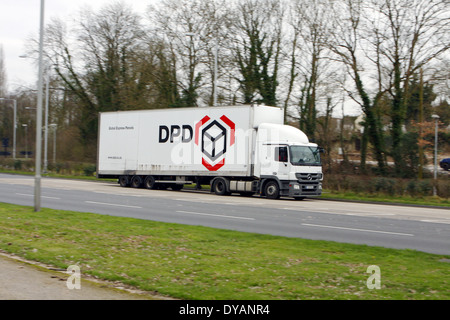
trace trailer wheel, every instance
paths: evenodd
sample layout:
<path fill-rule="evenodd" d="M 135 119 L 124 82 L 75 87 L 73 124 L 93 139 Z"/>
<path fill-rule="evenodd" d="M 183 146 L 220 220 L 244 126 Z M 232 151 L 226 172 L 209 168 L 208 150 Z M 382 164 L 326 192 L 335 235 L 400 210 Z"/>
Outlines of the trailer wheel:
<path fill-rule="evenodd" d="M 142 178 L 139 176 L 133 176 L 131 180 L 131 184 L 130 182 L 131 187 L 136 188 L 140 188 L 142 184 Z"/>
<path fill-rule="evenodd" d="M 265 195 L 270 199 L 278 199 L 280 195 L 280 189 L 278 183 L 275 181 L 269 181 L 265 186 Z"/>
<path fill-rule="evenodd" d="M 146 189 L 156 189 L 156 185 L 155 178 L 152 176 L 147 176 L 144 182 L 144 185 Z"/>
<path fill-rule="evenodd" d="M 129 185 L 129 181 L 128 176 L 120 176 L 118 180 L 121 187 L 128 187 Z"/>
<path fill-rule="evenodd" d="M 227 193 L 227 184 L 224 178 L 217 178 L 213 184 L 213 192 L 217 195 L 226 195 Z"/>

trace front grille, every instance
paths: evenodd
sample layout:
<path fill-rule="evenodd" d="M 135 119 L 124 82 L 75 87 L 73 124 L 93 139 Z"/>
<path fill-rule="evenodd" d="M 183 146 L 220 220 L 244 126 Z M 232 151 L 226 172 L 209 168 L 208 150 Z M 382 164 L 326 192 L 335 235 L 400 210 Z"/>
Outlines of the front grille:
<path fill-rule="evenodd" d="M 322 173 L 296 173 L 296 178 L 301 182 L 307 182 L 320 181 L 322 178 Z"/>

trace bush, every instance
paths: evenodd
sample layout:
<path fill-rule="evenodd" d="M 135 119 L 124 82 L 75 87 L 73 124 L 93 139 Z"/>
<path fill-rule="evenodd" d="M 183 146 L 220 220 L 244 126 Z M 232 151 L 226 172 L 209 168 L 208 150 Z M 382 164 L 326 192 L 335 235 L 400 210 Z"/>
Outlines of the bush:
<path fill-rule="evenodd" d="M 85 176 L 93 176 L 96 171 L 96 165 L 93 165 L 92 164 L 84 166 L 83 171 Z"/>
<path fill-rule="evenodd" d="M 385 193 L 391 195 L 395 195 L 396 193 L 396 189 L 395 187 L 396 183 L 395 179 L 382 177 L 380 178 L 375 178 L 374 181 L 375 190 L 379 192 Z"/>
<path fill-rule="evenodd" d="M 14 161 L 14 170 L 22 170 L 22 162 L 21 160 L 18 160 Z"/>
<path fill-rule="evenodd" d="M 406 190 L 407 194 L 408 194 L 413 197 L 414 197 L 419 193 L 419 189 L 416 180 L 412 180 L 407 183 Z"/>
<path fill-rule="evenodd" d="M 426 179 L 422 180 L 380 177 L 373 177 L 360 175 L 332 174 L 325 174 L 323 184 L 325 189 L 343 192 L 353 192 L 357 194 L 369 195 L 384 194 L 384 195 L 399 196 L 407 195 L 413 197 L 424 197 L 431 196 L 433 192 L 433 187 L 434 183 L 433 179 Z M 437 196 L 444 198 L 450 198 L 450 189 L 448 186 L 448 180 L 443 179 L 439 179 L 437 183 Z"/>

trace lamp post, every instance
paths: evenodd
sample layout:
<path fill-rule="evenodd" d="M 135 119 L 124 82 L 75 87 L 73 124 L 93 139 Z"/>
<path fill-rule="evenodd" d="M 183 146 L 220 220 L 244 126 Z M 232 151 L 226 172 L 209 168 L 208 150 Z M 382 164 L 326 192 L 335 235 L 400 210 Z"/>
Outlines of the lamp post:
<path fill-rule="evenodd" d="M 49 91 L 50 73 L 51 65 L 46 65 L 45 70 L 46 83 L 45 102 L 45 115 L 44 136 L 44 165 L 43 172 L 45 173 L 47 172 L 48 160 L 48 150 L 47 152 L 48 146 L 48 128 L 49 106 Z M 28 56 L 26 55 L 21 55 L 18 57 L 23 58 L 28 58 Z M 28 107 L 25 109 L 37 109 L 35 108 L 28 108 Z"/>
<path fill-rule="evenodd" d="M 45 109 L 45 115 L 44 136 L 44 165 L 43 172 L 45 173 L 47 172 L 48 160 L 48 150 L 47 152 L 48 146 L 48 123 L 49 103 L 49 72 L 50 68 L 51 67 L 47 66 L 46 71 L 46 88 Z"/>
<path fill-rule="evenodd" d="M 16 123 L 17 113 L 17 101 L 14 99 L 12 99 L 0 98 L 0 101 L 13 101 L 14 116 L 13 117 L 14 128 L 13 135 L 13 158 L 15 161 L 16 157 L 16 131 L 17 127 Z"/>
<path fill-rule="evenodd" d="M 193 92 L 195 76 L 194 73 L 195 69 L 194 64 L 195 60 L 194 51 L 194 38 L 196 34 L 192 32 L 189 32 L 185 33 L 185 36 L 190 37 L 189 56 L 189 87 L 187 91 L 188 93 L 188 103 L 193 103 L 193 101 L 191 101 Z"/>
<path fill-rule="evenodd" d="M 213 90 L 213 106 L 217 106 L 217 89 L 218 67 L 218 42 L 217 38 L 215 42 L 214 55 L 214 69 Z M 193 54 L 194 47 L 193 46 L 193 39 L 196 35 L 196 34 L 192 32 L 188 32 L 184 34 L 186 35 L 185 36 L 190 37 L 190 70 L 191 74 L 190 75 L 191 83 L 194 76 L 193 73 L 193 65 L 194 61 Z"/>
<path fill-rule="evenodd" d="M 25 129 L 25 158 L 28 159 L 28 125 L 26 124 L 22 124 L 22 127 L 26 128 Z"/>
<path fill-rule="evenodd" d="M 214 62 L 214 89 L 213 102 L 213 106 L 217 106 L 217 86 L 218 68 L 218 41 L 216 37 L 215 49 Z"/>
<path fill-rule="evenodd" d="M 37 116 L 36 135 L 36 154 L 35 177 L 34 200 L 34 211 L 36 212 L 40 211 L 41 203 L 41 167 L 42 137 L 42 113 L 43 79 L 43 58 L 44 18 L 45 0 L 41 0 L 40 5 L 40 30 L 39 51 L 38 86 Z"/>
<path fill-rule="evenodd" d="M 53 146 L 53 163 L 55 166 L 56 160 L 56 136 L 57 124 L 50 124 L 49 127 L 53 128 L 53 139 L 54 137 Z"/>
<path fill-rule="evenodd" d="M 438 138 L 438 124 L 439 116 L 435 114 L 434 113 L 431 117 L 435 120 L 435 136 L 434 155 L 434 179 L 433 192 L 433 196 L 436 196 L 437 194 L 436 186 L 437 178 L 437 158 Z"/>

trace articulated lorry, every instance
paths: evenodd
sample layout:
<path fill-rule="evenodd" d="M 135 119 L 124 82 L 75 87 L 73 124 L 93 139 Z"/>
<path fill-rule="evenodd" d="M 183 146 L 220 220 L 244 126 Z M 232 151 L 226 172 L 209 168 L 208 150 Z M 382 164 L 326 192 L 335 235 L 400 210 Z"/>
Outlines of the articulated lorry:
<path fill-rule="evenodd" d="M 291 197 L 298 199 L 321 195 L 323 177 L 320 156 L 321 148 L 310 142 L 307 136 L 297 128 L 283 124 L 283 109 L 269 106 L 230 106 L 220 107 L 169 109 L 105 112 L 99 115 L 98 157 L 97 170 L 98 178 L 116 178 L 122 187 L 181 190 L 185 184 L 209 185 L 212 192 L 218 195 L 228 195 L 232 193 L 247 195 L 257 194 L 268 198 Z"/>

